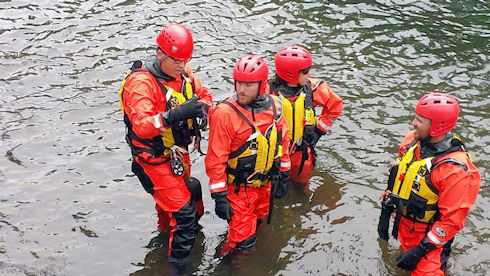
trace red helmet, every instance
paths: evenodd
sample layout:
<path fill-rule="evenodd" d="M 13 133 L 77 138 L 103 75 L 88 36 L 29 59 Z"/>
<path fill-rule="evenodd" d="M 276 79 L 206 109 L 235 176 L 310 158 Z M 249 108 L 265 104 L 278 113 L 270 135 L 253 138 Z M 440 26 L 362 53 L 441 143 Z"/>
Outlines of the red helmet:
<path fill-rule="evenodd" d="M 268 67 L 266 61 L 262 57 L 253 55 L 247 55 L 247 56 L 240 58 L 237 62 L 234 67 L 233 74 L 234 81 L 253 82 L 260 82 L 259 95 L 264 94 L 268 76 Z"/>
<path fill-rule="evenodd" d="M 279 77 L 289 83 L 294 84 L 299 84 L 299 79 L 298 72 L 303 69 L 311 67 L 312 63 L 312 58 L 310 53 L 304 48 L 300 46 L 295 45 L 291 46 L 288 46 L 281 49 L 277 52 L 275 56 L 275 60 L 276 72 Z"/>
<path fill-rule="evenodd" d="M 418 102 L 415 109 L 416 114 L 431 120 L 430 136 L 439 136 L 453 129 L 456 125 L 460 110 L 458 102 L 455 97 L 444 93 L 436 92 L 432 92 L 421 97 Z"/>
<path fill-rule="evenodd" d="M 164 27 L 157 37 L 156 41 L 159 47 L 164 53 L 173 58 L 179 60 L 188 60 L 191 58 L 193 50 L 193 40 L 192 36 L 190 32 L 187 28 L 182 25 L 178 24 L 171 24 Z"/>

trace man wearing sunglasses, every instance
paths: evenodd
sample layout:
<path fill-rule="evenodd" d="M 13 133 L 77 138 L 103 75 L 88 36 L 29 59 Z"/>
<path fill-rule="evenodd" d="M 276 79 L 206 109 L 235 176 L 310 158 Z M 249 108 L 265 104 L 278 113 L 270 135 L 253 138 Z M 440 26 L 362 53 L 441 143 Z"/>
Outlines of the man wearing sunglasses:
<path fill-rule="evenodd" d="M 162 29 L 156 40 L 157 46 L 156 55 L 144 64 L 140 61 L 135 62 L 123 81 L 120 91 L 121 106 L 127 128 L 126 140 L 130 147 L 133 157 L 132 170 L 139 179 L 146 191 L 152 194 L 155 201 L 158 218 L 158 230 L 169 233 L 169 246 L 168 251 L 169 261 L 178 266 L 184 264 L 191 250 L 198 231 L 198 220 L 203 212 L 200 182 L 196 178 L 190 177 L 190 161 L 188 150 L 193 138 L 200 138 L 200 129 L 206 127 L 207 121 L 203 119 L 208 108 L 212 107 L 212 97 L 193 73 L 188 63 L 191 58 L 193 50 L 193 41 L 190 31 L 180 24 L 170 24 Z"/>
<path fill-rule="evenodd" d="M 288 123 L 290 131 L 289 136 L 291 143 L 290 151 L 291 157 L 291 166 L 290 179 L 300 183 L 307 183 L 311 176 L 314 165 L 315 154 L 314 149 L 320 137 L 327 133 L 332 125 L 334 119 L 340 116 L 342 112 L 342 99 L 335 93 L 331 89 L 325 81 L 313 78 L 310 78 L 310 69 L 312 65 L 312 58 L 308 50 L 300 46 L 293 45 L 282 48 L 276 53 L 275 58 L 276 74 L 274 78 L 269 81 L 270 93 L 277 95 L 282 99 L 283 105 L 283 113 Z M 317 116 L 315 113 L 315 107 L 322 107 L 321 113 Z"/>

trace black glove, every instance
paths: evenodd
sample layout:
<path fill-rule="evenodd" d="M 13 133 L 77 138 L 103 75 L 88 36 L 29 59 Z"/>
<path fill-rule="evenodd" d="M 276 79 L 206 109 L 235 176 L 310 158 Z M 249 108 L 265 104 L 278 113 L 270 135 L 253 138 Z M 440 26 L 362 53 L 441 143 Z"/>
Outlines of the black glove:
<path fill-rule="evenodd" d="M 378 229 L 377 229 L 379 237 L 384 240 L 388 241 L 389 237 L 388 230 L 389 230 L 389 226 L 391 214 L 392 213 L 394 212 L 394 206 L 390 205 L 390 206 L 386 205 L 383 201 L 382 204 L 381 213 L 379 218 Z"/>
<path fill-rule="evenodd" d="M 403 269 L 408 270 L 414 270 L 421 259 L 423 257 L 430 251 L 437 248 L 436 246 L 430 243 L 426 236 L 417 246 L 403 253 L 398 259 L 397 266 Z"/>
<path fill-rule="evenodd" d="M 275 192 L 275 198 L 280 199 L 284 197 L 287 193 L 289 180 L 289 171 L 279 172 L 279 178 L 278 185 Z"/>
<path fill-rule="evenodd" d="M 230 221 L 232 216 L 234 213 L 230 205 L 229 201 L 226 197 L 227 192 L 221 192 L 219 193 L 215 193 L 211 194 L 212 198 L 215 200 L 215 212 L 219 218 L 229 221 Z"/>
<path fill-rule="evenodd" d="M 203 108 L 204 104 L 198 101 L 198 96 L 194 96 L 191 100 L 185 102 L 181 105 L 177 107 L 166 112 L 162 113 L 162 118 L 166 125 L 171 126 L 171 127 L 175 125 L 179 122 L 190 118 L 199 117 L 203 116 L 204 112 Z"/>
<path fill-rule="evenodd" d="M 304 130 L 304 137 L 303 137 L 305 142 L 312 147 L 315 147 L 318 141 L 318 140 L 326 133 L 322 131 L 315 126 L 306 126 Z"/>

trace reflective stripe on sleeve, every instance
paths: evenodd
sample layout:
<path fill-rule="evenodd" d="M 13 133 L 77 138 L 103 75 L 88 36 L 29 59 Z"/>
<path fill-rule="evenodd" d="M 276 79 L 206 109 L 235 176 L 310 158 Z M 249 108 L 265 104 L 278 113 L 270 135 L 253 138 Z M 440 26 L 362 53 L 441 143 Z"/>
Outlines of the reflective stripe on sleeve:
<path fill-rule="evenodd" d="M 282 168 L 287 168 L 291 166 L 291 162 L 281 162 L 280 165 Z"/>
<path fill-rule="evenodd" d="M 317 124 L 326 132 L 328 131 L 328 127 L 330 127 L 325 123 L 322 121 L 324 120 L 318 120 Z"/>
<path fill-rule="evenodd" d="M 162 130 L 160 131 L 164 131 L 168 128 L 166 127 L 164 127 L 163 122 L 161 115 L 162 114 L 157 114 L 153 116 L 154 120 L 154 124 L 155 128 Z"/>
<path fill-rule="evenodd" d="M 226 182 L 219 182 L 218 183 L 210 184 L 209 186 L 211 191 L 212 190 L 219 189 L 224 187 L 226 186 Z"/>
<path fill-rule="evenodd" d="M 428 239 L 434 244 L 438 245 L 442 245 L 446 243 L 445 242 L 441 242 L 430 230 L 427 235 Z"/>

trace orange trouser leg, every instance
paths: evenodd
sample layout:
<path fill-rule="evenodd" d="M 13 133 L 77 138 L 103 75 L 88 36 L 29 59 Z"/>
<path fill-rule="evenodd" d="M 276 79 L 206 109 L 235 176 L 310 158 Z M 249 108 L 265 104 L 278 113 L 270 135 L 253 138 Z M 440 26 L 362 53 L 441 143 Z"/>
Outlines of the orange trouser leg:
<path fill-rule="evenodd" d="M 422 223 L 415 223 L 403 217 L 400 220 L 399 230 L 398 233 L 398 237 L 403 249 L 406 251 L 418 245 L 422 239 L 426 236 L 427 225 Z M 427 253 L 427 255 L 421 259 L 414 271 L 413 270 L 412 275 L 445 275 L 441 268 L 441 258 L 442 246 L 441 248 L 433 250 Z"/>
<path fill-rule="evenodd" d="M 270 183 L 265 186 L 257 188 L 246 187 L 248 188 L 241 187 L 238 194 L 234 192 L 234 186 L 230 185 L 228 189 L 228 193 L 227 197 L 230 201 L 230 205 L 234 213 L 229 223 L 229 230 L 227 242 L 225 243 L 221 252 L 222 256 L 235 248 L 237 244 L 251 237 L 256 234 L 257 224 L 257 220 L 263 218 L 268 214 L 270 190 Z"/>

